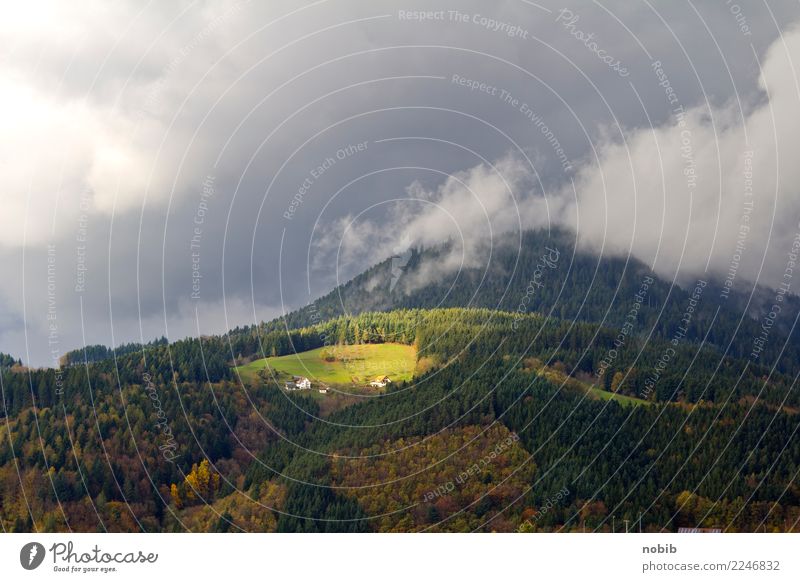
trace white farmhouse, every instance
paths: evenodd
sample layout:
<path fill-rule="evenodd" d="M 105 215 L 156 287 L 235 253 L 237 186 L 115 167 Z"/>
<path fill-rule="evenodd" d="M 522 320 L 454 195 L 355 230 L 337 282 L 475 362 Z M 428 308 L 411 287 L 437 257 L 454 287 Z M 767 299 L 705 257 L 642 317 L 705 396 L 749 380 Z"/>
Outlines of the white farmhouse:
<path fill-rule="evenodd" d="M 310 390 L 312 386 L 311 387 L 311 382 L 308 378 L 304 377 L 295 377 L 293 381 L 285 381 L 285 388 L 287 391 L 304 390 Z"/>
<path fill-rule="evenodd" d="M 375 379 L 374 381 L 370 382 L 370 386 L 380 388 L 384 387 L 391 383 L 391 379 L 387 376 L 383 376 Z"/>

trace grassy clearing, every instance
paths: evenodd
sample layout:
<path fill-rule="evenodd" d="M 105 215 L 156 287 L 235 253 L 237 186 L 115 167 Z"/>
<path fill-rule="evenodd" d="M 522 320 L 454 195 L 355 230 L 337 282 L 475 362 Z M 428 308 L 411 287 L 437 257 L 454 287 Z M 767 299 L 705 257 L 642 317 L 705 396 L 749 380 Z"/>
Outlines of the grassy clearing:
<path fill-rule="evenodd" d="M 623 406 L 642 405 L 649 405 L 654 404 L 650 401 L 607 391 L 597 388 L 589 388 L 590 394 L 602 400 L 615 400 Z"/>
<path fill-rule="evenodd" d="M 412 379 L 416 363 L 416 349 L 412 346 L 388 343 L 384 344 L 342 345 L 326 347 L 290 355 L 260 359 L 235 369 L 246 383 L 257 379 L 257 373 L 269 367 L 277 379 L 294 376 L 306 376 L 314 383 L 320 383 L 332 386 L 364 386 L 377 377 L 386 375 L 394 382 Z"/>
<path fill-rule="evenodd" d="M 614 400 L 623 406 L 646 405 L 653 405 L 651 401 L 612 392 L 601 389 L 589 383 L 577 379 L 573 377 L 569 377 L 564 373 L 551 367 L 543 366 L 534 366 L 535 371 L 557 385 L 563 385 L 567 388 L 577 389 L 588 393 L 588 397 L 603 400 Z"/>

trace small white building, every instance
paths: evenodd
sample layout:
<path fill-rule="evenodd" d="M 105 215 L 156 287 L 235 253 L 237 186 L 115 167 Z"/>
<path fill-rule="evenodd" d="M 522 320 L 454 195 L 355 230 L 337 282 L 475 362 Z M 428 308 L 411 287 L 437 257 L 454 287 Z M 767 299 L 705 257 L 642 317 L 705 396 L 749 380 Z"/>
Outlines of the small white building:
<path fill-rule="evenodd" d="M 384 387 L 391 383 L 391 379 L 387 376 L 383 376 L 375 379 L 374 381 L 370 382 L 370 386 L 380 388 Z"/>
<path fill-rule="evenodd" d="M 304 377 L 295 377 L 293 381 L 285 381 L 285 388 L 287 391 L 304 390 L 310 390 L 312 387 L 311 382 L 308 378 Z"/>

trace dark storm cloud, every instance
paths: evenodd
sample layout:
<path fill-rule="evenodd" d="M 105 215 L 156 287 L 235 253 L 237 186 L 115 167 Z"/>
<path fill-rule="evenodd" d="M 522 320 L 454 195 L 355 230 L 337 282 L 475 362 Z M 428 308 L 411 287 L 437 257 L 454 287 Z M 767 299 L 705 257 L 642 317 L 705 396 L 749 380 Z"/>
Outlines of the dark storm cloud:
<path fill-rule="evenodd" d="M 795 2 L 738 5 L 722 2 L 672 3 L 506 2 L 330 2 L 311 3 L 208 2 L 144 9 L 135 4 L 71 9 L 46 17 L 19 7 L 3 31 L 14 41 L 0 68 L 5 107 L 0 115 L 6 207 L 0 239 L 0 256 L 9 275 L 2 284 L 0 348 L 42 364 L 50 364 L 48 244 L 56 245 L 58 346 L 62 351 L 89 342 L 116 343 L 167 334 L 172 339 L 191 334 L 212 332 L 272 317 L 302 304 L 389 253 L 404 236 L 429 243 L 452 232 L 430 219 L 433 203 L 460 201 L 457 178 L 489 202 L 507 186 L 482 170 L 490 163 L 503 163 L 525 227 L 543 223 L 539 203 L 546 195 L 554 222 L 571 223 L 563 189 L 571 176 L 592 188 L 592 169 L 611 159 L 623 137 L 671 123 L 670 104 L 651 66 L 658 60 L 685 109 L 726 110 L 732 128 L 765 103 L 757 61 L 798 16 Z M 489 208 L 486 216 L 467 214 L 475 239 L 489 226 L 513 230 L 517 215 Z M 604 62 L 597 50 L 619 62 L 617 72 Z M 398 221 L 428 235 L 401 232 Z M 337 264 L 340 237 L 350 227 Z"/>

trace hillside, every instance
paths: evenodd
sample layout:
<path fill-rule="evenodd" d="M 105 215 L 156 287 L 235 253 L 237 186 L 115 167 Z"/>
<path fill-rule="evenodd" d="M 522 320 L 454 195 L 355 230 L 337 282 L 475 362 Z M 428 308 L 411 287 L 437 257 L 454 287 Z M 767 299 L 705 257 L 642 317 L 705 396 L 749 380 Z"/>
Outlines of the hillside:
<path fill-rule="evenodd" d="M 235 371 L 242 380 L 254 382 L 259 374 L 266 380 L 272 379 L 278 383 L 285 377 L 308 376 L 312 382 L 327 386 L 346 387 L 363 387 L 380 376 L 386 375 L 394 382 L 408 381 L 412 379 L 416 363 L 416 354 L 413 347 L 400 344 L 382 343 L 376 344 L 342 345 L 321 348 L 284 356 L 278 356 L 256 360 L 243 366 L 236 367 Z"/>
<path fill-rule="evenodd" d="M 800 520 L 800 489 L 795 481 L 800 461 L 800 394 L 794 388 L 797 343 L 789 343 L 775 371 L 766 359 L 779 352 L 785 338 L 777 324 L 758 362 L 749 357 L 754 320 L 714 303 L 711 282 L 702 291 L 671 288 L 639 264 L 577 256 L 570 267 L 560 258 L 533 294 L 525 291 L 549 238 L 530 232 L 521 257 L 497 248 L 497 272 L 480 285 L 476 271 L 464 270 L 448 294 L 435 283 L 420 287 L 413 281 L 443 249 L 417 253 L 391 293 L 373 282 L 387 265 L 379 265 L 308 308 L 256 328 L 239 328 L 227 336 L 154 343 L 97 362 L 55 370 L 26 370 L 7 357 L 0 373 L 3 403 L 0 436 L 0 523 L 6 531 L 549 531 L 611 531 L 615 519 L 640 520 L 646 532 L 700 525 L 736 531 L 784 531 Z M 373 395 L 286 391 L 278 380 L 300 374 L 333 384 L 356 386 L 373 375 L 390 373 L 397 379 Z M 354 309 L 348 316 L 336 312 L 339 290 Z M 693 300 L 696 307 L 687 322 L 684 314 Z M 520 293 L 530 298 L 520 311 Z M 267 364 L 277 377 L 262 373 Z"/>
<path fill-rule="evenodd" d="M 685 330 L 679 330 L 694 294 L 697 281 L 682 282 L 683 287 L 661 279 L 635 258 L 601 258 L 575 249 L 572 234 L 554 229 L 550 234 L 544 231 L 526 231 L 519 240 L 500 242 L 491 249 L 491 255 L 480 267 L 466 268 L 451 274 L 439 266 L 450 245 L 415 251 L 399 277 L 393 276 L 391 258 L 371 268 L 305 307 L 258 327 L 235 328 L 229 335 L 235 354 L 259 353 L 258 334 L 304 327 L 345 315 L 356 315 L 362 312 L 420 308 L 476 307 L 528 313 L 541 313 L 558 319 L 597 323 L 610 327 L 622 326 L 645 277 L 653 278 L 638 312 L 634 335 L 671 340 L 680 332 L 682 341 L 702 343 L 730 356 L 753 359 L 752 365 L 763 366 L 766 374 L 773 365 L 784 373 L 800 372 L 800 332 L 793 323 L 800 312 L 800 298 L 788 294 L 757 359 L 750 358 L 754 348 L 754 339 L 761 337 L 763 319 L 775 296 L 775 291 L 759 287 L 752 293 L 731 291 L 722 299 L 723 281 L 708 275 Z M 444 272 L 435 278 L 430 274 Z"/>

